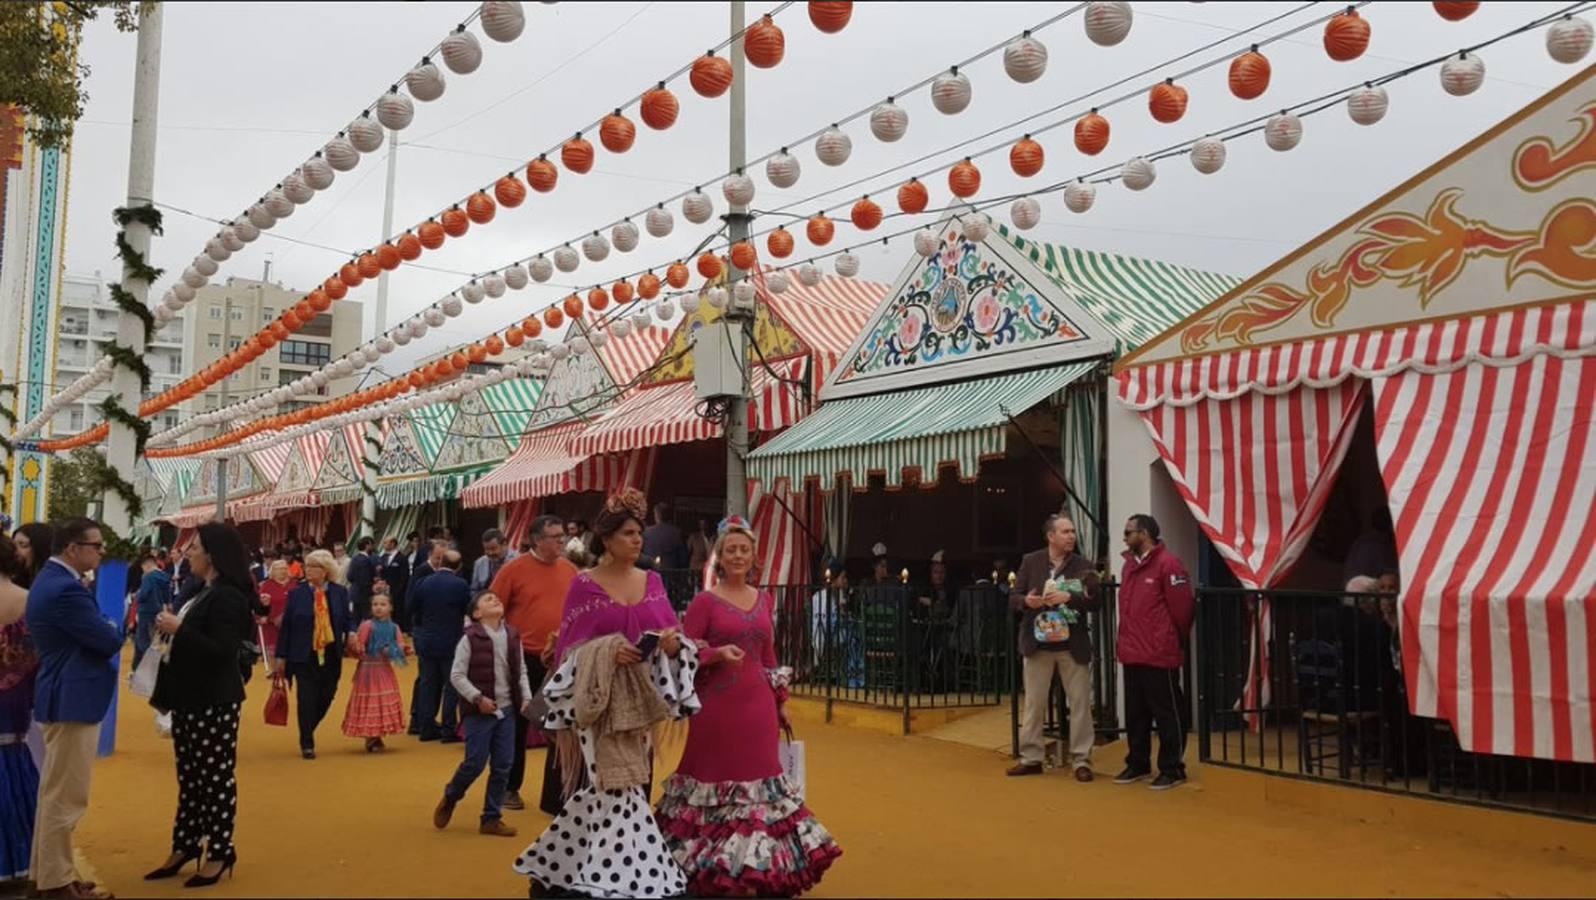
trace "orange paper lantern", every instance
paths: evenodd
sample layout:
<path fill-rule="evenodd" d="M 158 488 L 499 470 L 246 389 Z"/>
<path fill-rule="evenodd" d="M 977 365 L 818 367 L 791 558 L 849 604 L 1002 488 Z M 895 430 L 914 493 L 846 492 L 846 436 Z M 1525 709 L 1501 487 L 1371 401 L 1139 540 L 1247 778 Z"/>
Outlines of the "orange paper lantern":
<path fill-rule="evenodd" d="M 651 272 L 640 276 L 637 288 L 639 296 L 646 300 L 651 300 L 659 295 L 661 287 L 660 279 Z"/>
<path fill-rule="evenodd" d="M 674 289 L 683 289 L 688 283 L 690 274 L 686 265 L 681 262 L 675 262 L 668 267 L 666 275 L 666 282 Z"/>
<path fill-rule="evenodd" d="M 429 250 L 435 250 L 441 247 L 447 238 L 447 234 L 442 226 L 436 220 L 429 220 L 418 228 L 418 240 L 423 247 Z"/>
<path fill-rule="evenodd" d="M 451 362 L 448 358 L 438 360 L 434 365 L 432 373 L 434 381 L 441 381 L 453 377 L 454 373 L 454 369 Z"/>
<path fill-rule="evenodd" d="M 535 339 L 540 335 L 543 328 L 543 323 L 538 320 L 535 316 L 530 316 L 522 321 L 521 328 L 526 337 L 530 339 Z"/>
<path fill-rule="evenodd" d="M 277 339 L 276 335 L 272 333 L 270 328 L 259 333 L 255 338 L 258 342 L 263 351 L 271 348 L 277 343 Z"/>
<path fill-rule="evenodd" d="M 594 151 L 591 143 L 584 139 L 578 134 L 562 146 L 561 153 L 561 162 L 568 169 L 578 174 L 585 174 L 591 170 L 594 159 Z"/>
<path fill-rule="evenodd" d="M 269 328 L 269 332 L 276 341 L 286 340 L 292 333 L 284 322 L 279 320 L 273 322 Z"/>
<path fill-rule="evenodd" d="M 524 200 L 526 196 L 526 187 L 520 180 L 512 174 L 507 174 L 495 183 L 494 195 L 498 203 L 506 208 L 514 208 L 519 206 Z"/>
<path fill-rule="evenodd" d="M 1009 157 L 1012 170 L 1021 177 L 1031 177 L 1040 172 L 1044 166 L 1045 156 L 1043 146 L 1026 134 L 1011 147 Z"/>
<path fill-rule="evenodd" d="M 1330 19 L 1326 24 L 1323 36 L 1323 45 L 1328 56 L 1334 61 L 1350 61 L 1362 56 L 1368 47 L 1371 35 L 1371 28 L 1369 22 L 1359 16 L 1356 10 L 1348 8 L 1345 12 Z"/>
<path fill-rule="evenodd" d="M 505 346 L 503 340 L 495 335 L 491 335 L 484 341 L 483 345 L 488 356 L 496 356 L 503 352 Z"/>
<path fill-rule="evenodd" d="M 1074 130 L 1074 142 L 1077 149 L 1085 155 L 1096 155 L 1107 147 L 1110 136 L 1110 127 L 1107 119 L 1099 114 L 1094 109 L 1076 122 Z"/>
<path fill-rule="evenodd" d="M 810 243 L 816 246 L 824 246 L 832 240 L 835 232 L 835 224 L 821 212 L 807 221 L 806 234 Z"/>
<path fill-rule="evenodd" d="M 290 332 L 296 331 L 302 325 L 302 320 L 293 310 L 289 310 L 280 317 L 281 324 Z"/>
<path fill-rule="evenodd" d="M 403 263 L 403 258 L 399 249 L 391 243 L 385 243 L 377 249 L 376 256 L 380 270 L 391 271 L 396 270 Z"/>
<path fill-rule="evenodd" d="M 413 261 L 419 258 L 423 251 L 422 244 L 413 233 L 408 232 L 399 239 L 396 246 L 401 259 L 405 261 Z"/>
<path fill-rule="evenodd" d="M 339 276 L 334 276 L 329 278 L 323 282 L 322 288 L 332 300 L 336 301 L 344 298 L 348 292 L 348 287 Z"/>
<path fill-rule="evenodd" d="M 808 2 L 808 11 L 811 22 L 819 30 L 825 33 L 838 33 L 850 22 L 853 2 Z"/>
<path fill-rule="evenodd" d="M 455 206 L 444 212 L 441 219 L 443 229 L 448 236 L 457 238 L 463 236 L 468 232 L 471 221 L 466 212 Z"/>
<path fill-rule="evenodd" d="M 605 290 L 601 287 L 595 287 L 590 290 L 587 300 L 588 307 L 595 311 L 603 311 L 609 304 L 609 296 Z M 578 314 L 572 313 L 573 317 Z"/>
<path fill-rule="evenodd" d="M 332 301 L 325 291 L 317 288 L 307 295 L 306 300 L 314 311 L 319 312 L 323 312 L 330 308 Z"/>
<path fill-rule="evenodd" d="M 722 270 L 720 258 L 711 252 L 706 252 L 697 259 L 696 266 L 700 274 L 707 279 L 712 279 L 718 276 Z"/>
<path fill-rule="evenodd" d="M 1160 123 L 1169 124 L 1179 121 L 1185 114 L 1188 104 L 1188 93 L 1186 89 L 1176 84 L 1170 79 L 1154 87 L 1149 95 L 1149 109 L 1153 118 Z"/>
<path fill-rule="evenodd" d="M 486 361 L 488 355 L 488 351 L 484 345 L 477 343 L 473 343 L 467 348 L 466 357 L 469 364 L 480 364 Z"/>
<path fill-rule="evenodd" d="M 364 277 L 355 263 L 351 262 L 345 264 L 340 268 L 338 277 L 345 286 L 351 288 L 356 287 L 364 281 Z"/>
<path fill-rule="evenodd" d="M 970 159 L 966 158 L 952 167 L 949 172 L 948 179 L 950 190 L 956 196 L 962 198 L 968 198 L 979 191 L 981 180 L 980 171 Z"/>
<path fill-rule="evenodd" d="M 909 181 L 900 186 L 897 196 L 898 206 L 902 212 L 913 214 L 923 212 L 928 206 L 928 192 L 924 184 L 912 177 Z"/>
<path fill-rule="evenodd" d="M 612 153 L 620 154 L 630 150 L 635 140 L 636 132 L 635 125 L 617 109 L 603 119 L 600 128 L 600 140 L 604 147 Z"/>
<path fill-rule="evenodd" d="M 464 353 L 457 351 L 449 357 L 449 364 L 451 368 L 457 372 L 462 372 L 466 370 L 471 363 L 471 359 Z M 473 351 L 480 349 L 473 344 Z"/>
<path fill-rule="evenodd" d="M 664 82 L 660 82 L 658 86 L 645 92 L 640 101 L 640 116 L 647 126 L 656 130 L 666 130 L 674 124 L 679 112 L 679 102 L 673 93 L 665 87 Z"/>
<path fill-rule="evenodd" d="M 467 201 L 466 213 L 471 222 L 484 225 L 492 221 L 495 216 L 497 208 L 495 201 L 483 191 L 477 191 Z"/>
<path fill-rule="evenodd" d="M 707 54 L 694 61 L 690 71 L 689 80 L 695 91 L 705 98 L 716 98 L 728 91 L 733 79 L 733 73 L 730 63 L 723 58 Z"/>
<path fill-rule="evenodd" d="M 784 55 L 784 34 L 768 14 L 744 32 L 744 49 L 747 60 L 750 64 L 760 68 L 772 68 L 780 63 Z"/>
<path fill-rule="evenodd" d="M 503 341 L 511 347 L 519 347 L 525 342 L 525 332 L 520 326 L 511 326 L 505 332 Z"/>
<path fill-rule="evenodd" d="M 792 234 L 783 227 L 779 227 L 778 229 L 770 233 L 767 239 L 767 250 L 774 258 L 785 258 L 793 252 L 795 243 Z"/>
<path fill-rule="evenodd" d="M 752 243 L 745 241 L 741 241 L 731 246 L 730 257 L 732 264 L 735 268 L 747 271 L 753 269 L 757 262 L 757 253 Z"/>
<path fill-rule="evenodd" d="M 1462 0 L 1438 0 L 1431 4 L 1436 12 L 1443 18 L 1449 21 L 1459 21 L 1472 15 L 1480 6 L 1480 2 L 1462 2 Z"/>
<path fill-rule="evenodd" d="M 308 322 L 315 318 L 316 312 L 308 301 L 302 299 L 292 309 L 298 316 L 302 322 Z"/>
<path fill-rule="evenodd" d="M 1234 96 L 1246 100 L 1254 99 L 1262 95 L 1268 88 L 1271 74 L 1271 67 L 1266 57 L 1259 53 L 1255 44 L 1252 49 L 1234 58 L 1229 68 L 1229 87 Z"/>
<path fill-rule="evenodd" d="M 633 298 L 635 294 L 632 285 L 623 279 L 613 284 L 610 291 L 612 297 L 619 304 L 624 304 L 630 302 Z"/>
<path fill-rule="evenodd" d="M 850 218 L 856 228 L 866 231 L 876 228 L 881 222 L 883 218 L 883 213 L 879 205 L 865 196 L 855 203 L 850 212 Z"/>
<path fill-rule="evenodd" d="M 379 261 L 374 253 L 367 252 L 360 255 L 355 263 L 360 276 L 364 279 L 376 278 L 383 271 Z"/>
<path fill-rule="evenodd" d="M 554 163 L 548 160 L 545 156 L 541 155 L 527 166 L 527 180 L 534 190 L 544 193 L 550 192 L 555 189 L 558 177 L 558 170 Z"/>

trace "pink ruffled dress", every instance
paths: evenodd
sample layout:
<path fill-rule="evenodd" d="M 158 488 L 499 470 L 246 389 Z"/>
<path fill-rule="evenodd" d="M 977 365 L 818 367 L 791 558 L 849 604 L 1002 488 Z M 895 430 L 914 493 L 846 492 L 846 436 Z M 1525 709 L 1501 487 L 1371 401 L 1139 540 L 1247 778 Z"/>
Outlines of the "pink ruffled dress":
<path fill-rule="evenodd" d="M 684 619 L 684 634 L 700 647 L 701 664 L 695 684 L 702 708 L 690 721 L 689 737 L 678 771 L 666 781 L 656 817 L 676 860 L 688 876 L 691 896 L 796 896 L 814 887 L 842 850 L 799 798 L 799 791 L 783 774 L 778 750 L 781 730 L 774 676 L 777 665 L 774 649 L 771 596 L 761 593 L 753 609 L 745 612 L 707 590 L 695 597 Z M 708 664 L 720 646 L 736 645 L 746 653 L 741 664 Z"/>

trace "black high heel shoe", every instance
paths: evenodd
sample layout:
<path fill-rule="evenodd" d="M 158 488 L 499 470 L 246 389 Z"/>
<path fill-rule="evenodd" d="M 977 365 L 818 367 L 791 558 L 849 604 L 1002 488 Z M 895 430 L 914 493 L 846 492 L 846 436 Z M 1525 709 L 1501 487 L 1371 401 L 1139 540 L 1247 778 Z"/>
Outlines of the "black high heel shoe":
<path fill-rule="evenodd" d="M 144 880 L 150 881 L 167 879 L 176 876 L 189 862 L 199 859 L 200 853 L 196 851 L 191 854 L 186 853 L 176 863 L 158 868 L 144 875 Z"/>
<path fill-rule="evenodd" d="M 185 881 L 184 887 L 189 888 L 212 886 L 219 882 L 223 875 L 232 876 L 237 860 L 236 852 L 231 851 L 221 860 L 222 866 L 213 877 L 196 874 Z"/>

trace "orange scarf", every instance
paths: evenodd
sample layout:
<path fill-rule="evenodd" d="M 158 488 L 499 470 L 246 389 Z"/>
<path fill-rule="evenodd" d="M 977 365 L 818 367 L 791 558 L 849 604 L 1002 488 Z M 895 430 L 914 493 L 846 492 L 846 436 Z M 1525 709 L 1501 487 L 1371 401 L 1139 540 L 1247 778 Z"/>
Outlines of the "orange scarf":
<path fill-rule="evenodd" d="M 314 589 L 314 627 L 312 641 L 312 648 L 322 663 L 326 663 L 325 648 L 332 644 L 335 638 L 330 618 L 330 609 L 324 587 Z"/>

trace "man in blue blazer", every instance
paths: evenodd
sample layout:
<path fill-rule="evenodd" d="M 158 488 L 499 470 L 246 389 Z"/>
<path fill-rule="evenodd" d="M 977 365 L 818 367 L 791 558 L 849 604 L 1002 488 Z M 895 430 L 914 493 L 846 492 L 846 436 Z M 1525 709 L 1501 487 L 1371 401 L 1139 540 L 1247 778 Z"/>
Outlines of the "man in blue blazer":
<path fill-rule="evenodd" d="M 27 597 L 26 620 L 39 658 L 34 715 L 43 728 L 46 751 L 41 773 L 31 870 L 38 890 L 42 896 L 84 896 L 95 890 L 80 881 L 73 859 L 72 834 L 88 807 L 90 777 L 97 747 L 99 724 L 107 714 L 116 689 L 116 674 L 112 662 L 124 643 L 122 630 L 102 617 L 95 598 L 83 583 L 83 577 L 98 568 L 104 554 L 103 534 L 95 521 L 79 518 L 56 526 L 52 556 L 36 577 Z"/>
<path fill-rule="evenodd" d="M 422 741 L 440 740 L 449 744 L 461 740 L 456 736 L 458 698 L 449 678 L 455 647 L 460 641 L 471 596 L 468 583 L 461 576 L 462 556 L 457 550 L 444 550 L 436 572 L 417 587 L 415 644 L 419 673 L 419 685 L 413 705 L 413 716 L 418 724 Z M 442 724 L 437 719 L 441 706 Z"/>

